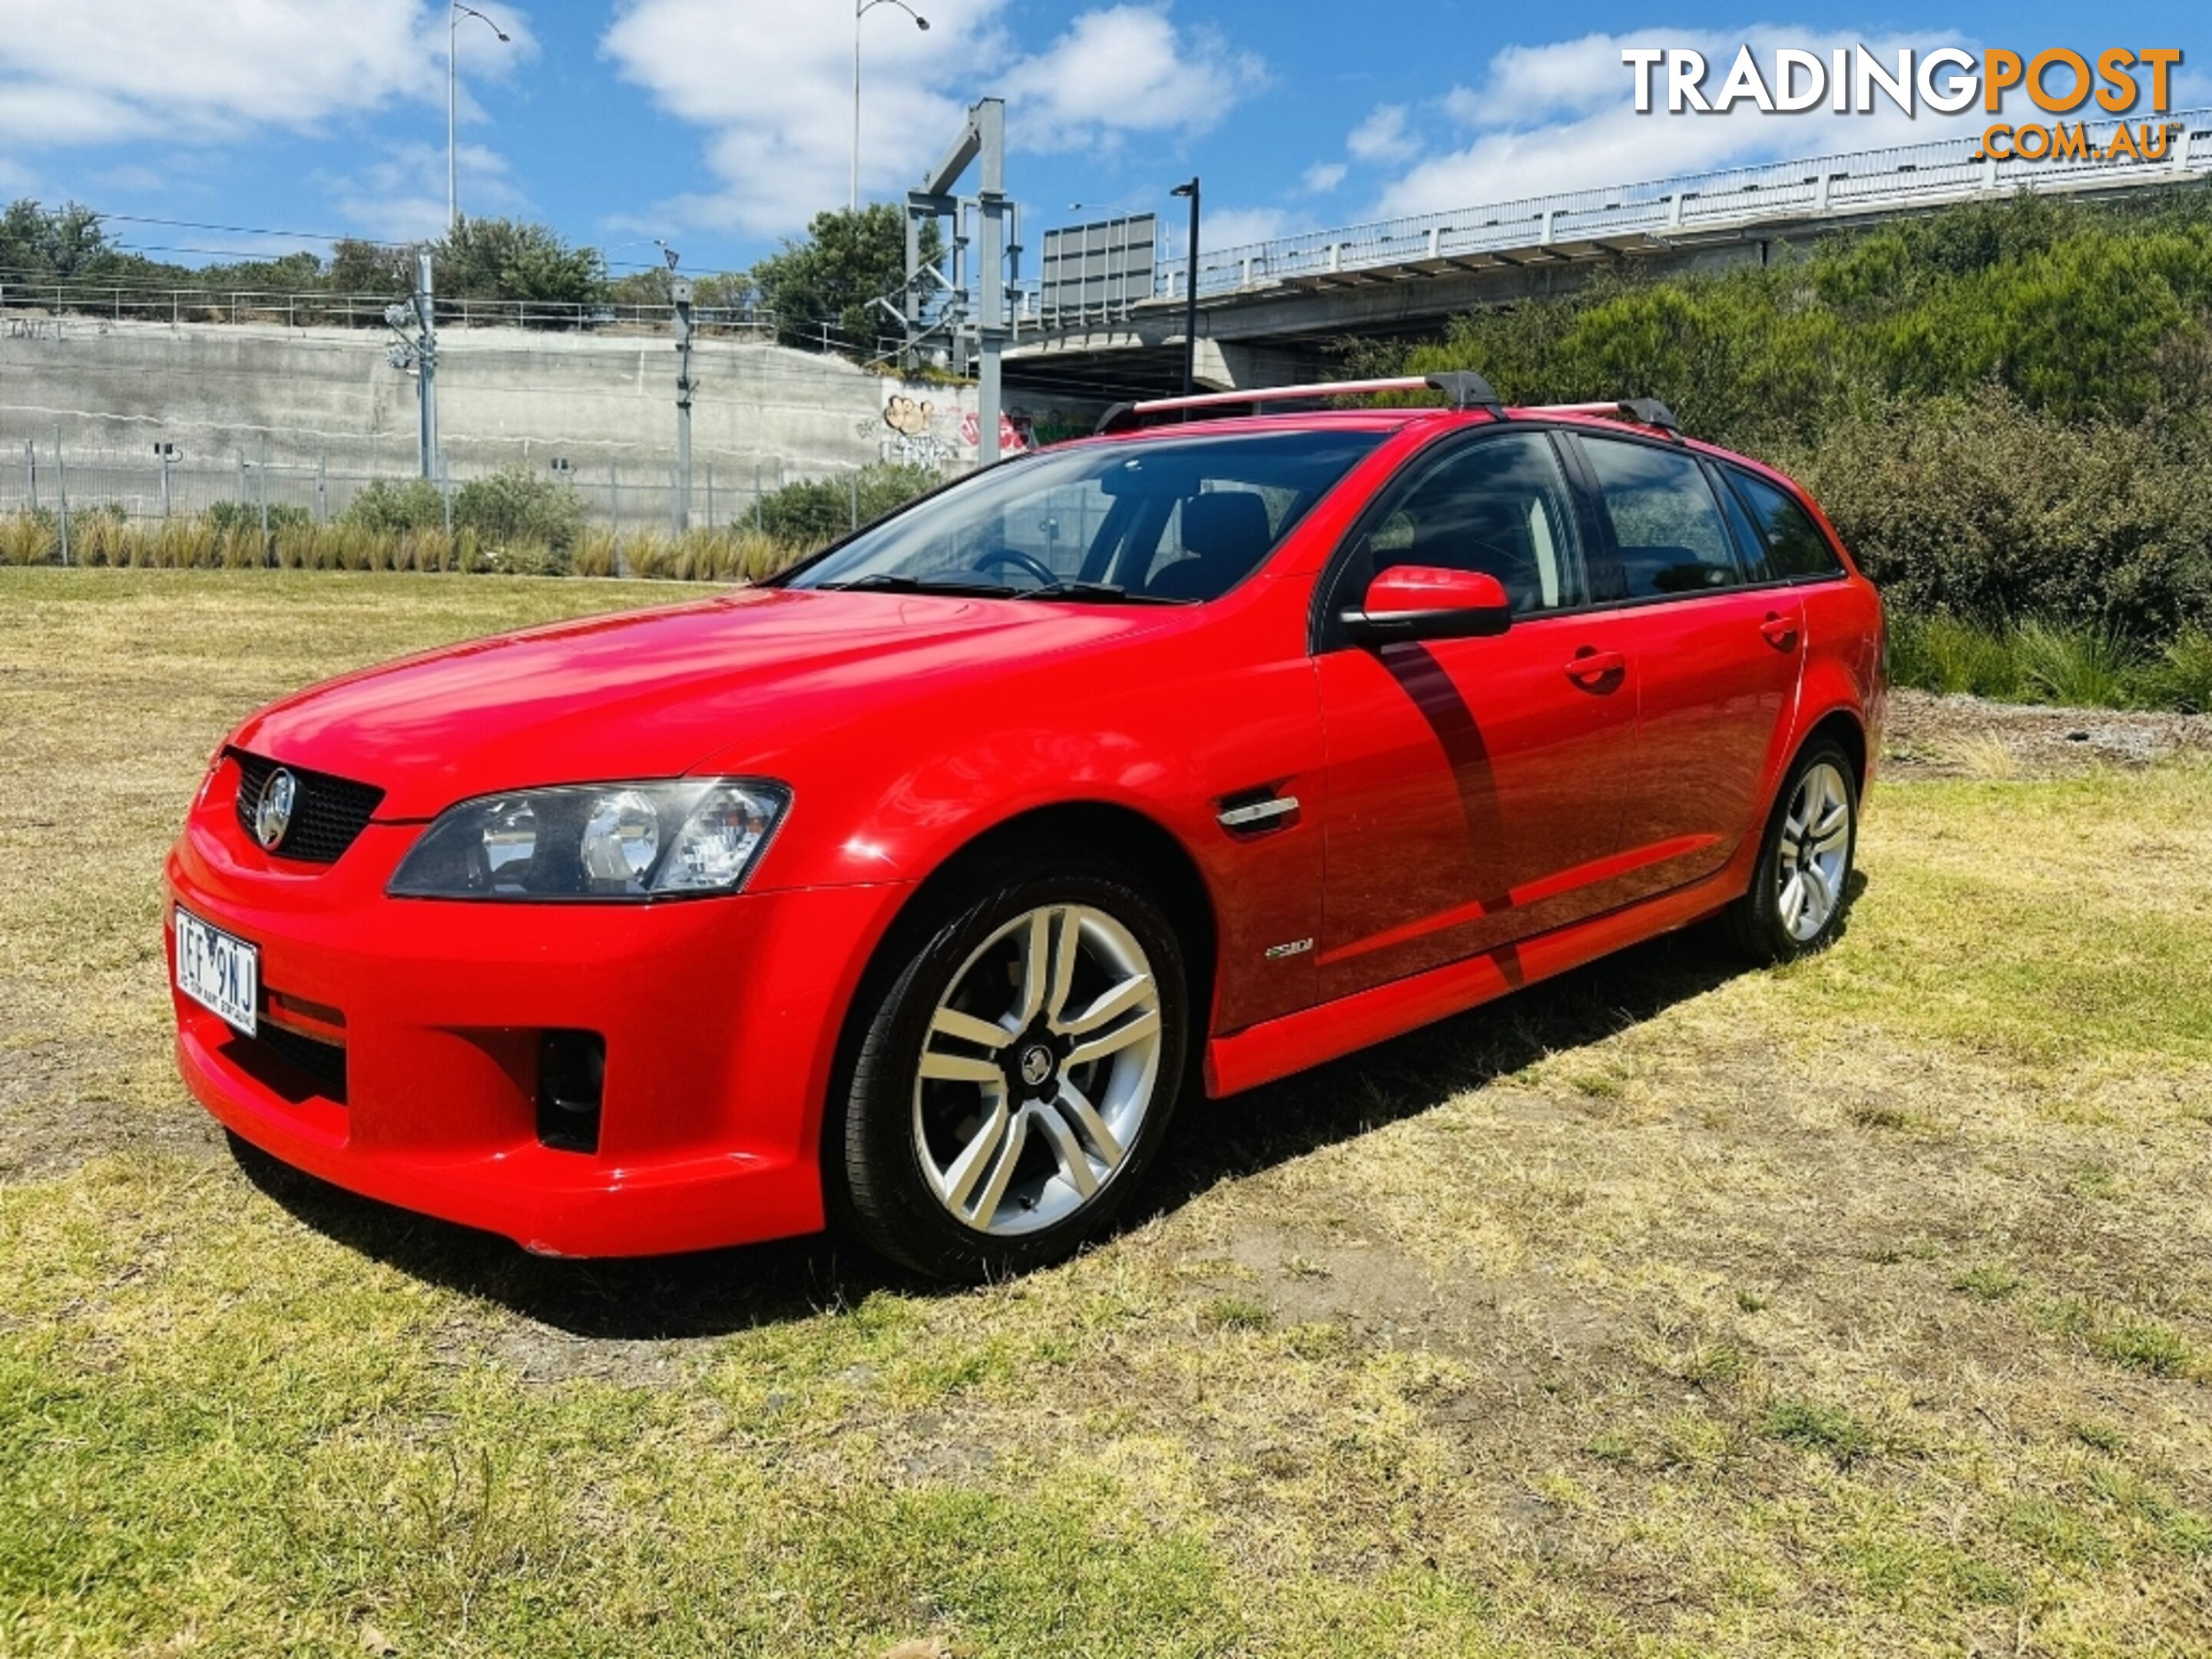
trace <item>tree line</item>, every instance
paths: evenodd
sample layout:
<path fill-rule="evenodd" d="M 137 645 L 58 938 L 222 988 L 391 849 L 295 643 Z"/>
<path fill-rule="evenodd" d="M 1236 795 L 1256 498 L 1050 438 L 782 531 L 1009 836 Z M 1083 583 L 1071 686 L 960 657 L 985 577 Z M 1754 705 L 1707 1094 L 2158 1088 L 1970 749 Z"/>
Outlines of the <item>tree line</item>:
<path fill-rule="evenodd" d="M 228 291 L 396 296 L 413 286 L 415 247 L 361 239 L 338 239 L 325 255 L 304 251 L 269 258 L 194 265 L 167 262 L 120 246 L 95 210 L 73 202 L 52 209 L 27 198 L 0 211 L 0 279 L 222 294 Z M 782 343 L 870 356 L 895 326 L 878 298 L 896 296 L 904 282 L 904 221 L 898 207 L 879 203 L 853 212 L 839 209 L 817 215 L 805 237 L 789 240 L 748 269 L 690 275 L 696 306 L 703 309 L 766 313 Z M 570 242 L 550 226 L 513 218 L 464 218 L 448 234 L 428 243 L 441 298 L 521 301 L 558 307 L 667 304 L 671 272 L 662 268 L 614 273 L 600 249 Z"/>

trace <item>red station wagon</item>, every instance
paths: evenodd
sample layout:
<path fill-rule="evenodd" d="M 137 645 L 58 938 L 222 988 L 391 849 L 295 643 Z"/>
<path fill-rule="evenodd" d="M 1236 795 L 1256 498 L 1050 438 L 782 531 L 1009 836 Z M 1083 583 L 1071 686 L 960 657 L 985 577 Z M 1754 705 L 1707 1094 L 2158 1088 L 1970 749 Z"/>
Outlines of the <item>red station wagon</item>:
<path fill-rule="evenodd" d="M 669 1253 L 799 1234 L 841 1217 L 883 1253 L 925 1273 L 962 1279 L 1048 1262 L 1100 1234 L 1134 1195 L 1178 1102 L 1249 1090 L 1683 925 L 1713 918 L 1754 958 L 1778 962 L 1822 946 L 1839 927 L 1883 698 L 1881 608 L 1816 507 L 1771 469 L 1683 438 L 1656 403 L 1506 410 L 1476 374 L 1181 399 L 1116 410 L 1095 437 L 996 465 L 921 499 L 775 580 L 676 607 L 543 627 L 349 675 L 253 714 L 215 757 L 167 869 L 179 1063 L 192 1092 L 237 1136 L 340 1186 L 568 1256 Z M 1313 409 L 1321 399 L 1427 386 L 1447 406 Z"/>

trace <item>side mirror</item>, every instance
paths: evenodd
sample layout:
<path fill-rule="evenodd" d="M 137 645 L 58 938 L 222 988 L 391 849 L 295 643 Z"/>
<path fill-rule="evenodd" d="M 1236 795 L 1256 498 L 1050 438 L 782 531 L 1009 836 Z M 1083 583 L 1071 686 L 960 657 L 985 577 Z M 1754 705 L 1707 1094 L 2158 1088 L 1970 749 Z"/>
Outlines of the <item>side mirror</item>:
<path fill-rule="evenodd" d="M 1435 567 L 1402 565 L 1386 568 L 1370 581 L 1360 609 L 1345 612 L 1342 619 L 1352 639 L 1363 644 L 1382 644 L 1395 641 L 1495 636 L 1506 631 L 1510 623 L 1510 600 L 1501 582 L 1489 574 Z"/>

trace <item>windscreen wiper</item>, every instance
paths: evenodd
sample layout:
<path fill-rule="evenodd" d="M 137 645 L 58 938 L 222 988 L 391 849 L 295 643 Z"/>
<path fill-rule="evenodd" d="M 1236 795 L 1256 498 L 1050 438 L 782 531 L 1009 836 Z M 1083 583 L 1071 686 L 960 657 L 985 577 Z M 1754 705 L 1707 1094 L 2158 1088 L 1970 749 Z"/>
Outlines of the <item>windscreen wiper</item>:
<path fill-rule="evenodd" d="M 1182 605 L 1191 601 L 1167 596 L 1131 592 L 1115 583 L 1070 579 L 1019 592 L 1014 596 L 1024 599 L 1044 599 L 1066 602 L 1146 605 Z"/>
<path fill-rule="evenodd" d="M 890 573 L 878 573 L 842 582 L 823 584 L 823 591 L 849 591 L 928 593 L 965 597 L 1007 598 L 1018 597 L 1022 591 L 1010 585 L 956 578 L 934 579 Z"/>

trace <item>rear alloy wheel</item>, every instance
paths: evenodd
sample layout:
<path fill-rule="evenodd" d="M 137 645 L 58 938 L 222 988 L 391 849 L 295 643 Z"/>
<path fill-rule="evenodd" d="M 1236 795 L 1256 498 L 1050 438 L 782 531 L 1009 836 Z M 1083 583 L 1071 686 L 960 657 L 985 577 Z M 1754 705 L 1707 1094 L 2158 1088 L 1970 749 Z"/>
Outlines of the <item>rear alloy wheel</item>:
<path fill-rule="evenodd" d="M 1853 768 L 1839 745 L 1823 739 L 1801 754 L 1784 785 L 1762 843 L 1759 860 L 1748 891 L 1724 914 L 1724 927 L 1735 945 L 1755 961 L 1771 963 L 1791 960 L 1826 946 L 1841 928 L 1855 852 L 1857 802 Z"/>
<path fill-rule="evenodd" d="M 952 915 L 915 954 L 877 1012 L 855 1064 L 844 1125 L 845 1199 L 863 1234 L 882 1252 L 933 1276 L 967 1279 L 1036 1266 L 1067 1255 L 1105 1229 L 1157 1145 L 1182 1080 L 1186 1049 L 1184 981 L 1176 936 L 1155 905 L 1115 875 L 1068 872 L 1012 881 Z"/>

